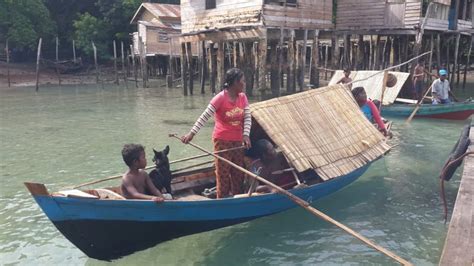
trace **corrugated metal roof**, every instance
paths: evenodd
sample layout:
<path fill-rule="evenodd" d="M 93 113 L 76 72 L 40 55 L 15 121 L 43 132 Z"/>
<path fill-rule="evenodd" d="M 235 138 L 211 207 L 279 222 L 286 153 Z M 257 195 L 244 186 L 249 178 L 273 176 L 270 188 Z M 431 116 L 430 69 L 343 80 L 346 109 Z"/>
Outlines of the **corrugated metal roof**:
<path fill-rule="evenodd" d="M 175 20 L 180 21 L 181 14 L 180 13 L 180 5 L 165 4 L 151 3 L 142 3 L 139 8 L 138 8 L 131 21 L 131 23 L 136 23 L 138 20 L 140 15 L 145 9 L 147 10 L 157 18 L 170 18 Z"/>
<path fill-rule="evenodd" d="M 376 100 L 374 99 L 381 100 L 383 77 L 383 72 L 377 71 L 351 71 L 350 77 L 353 81 L 352 88 L 363 86 L 369 99 Z M 397 97 L 402 87 L 408 78 L 410 74 L 403 72 L 395 72 L 389 71 L 389 73 L 394 75 L 397 79 L 396 84 L 392 87 L 387 87 L 384 94 L 383 104 L 388 105 L 393 103 Z M 343 70 L 337 70 L 331 79 L 328 85 L 333 85 L 337 83 L 344 75 Z M 372 76 L 377 73 L 379 74 Z"/>

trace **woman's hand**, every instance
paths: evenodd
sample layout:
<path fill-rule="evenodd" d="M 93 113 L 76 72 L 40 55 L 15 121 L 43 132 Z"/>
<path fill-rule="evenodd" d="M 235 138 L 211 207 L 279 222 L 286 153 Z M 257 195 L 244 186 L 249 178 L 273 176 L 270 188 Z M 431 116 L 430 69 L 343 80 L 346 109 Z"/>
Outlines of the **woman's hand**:
<path fill-rule="evenodd" d="M 164 201 L 164 198 L 160 197 L 153 196 L 151 199 L 153 201 L 157 203 L 159 203 Z"/>
<path fill-rule="evenodd" d="M 245 149 L 250 149 L 251 147 L 251 142 L 249 136 L 244 135 L 243 138 L 243 145 L 247 148 Z"/>
<path fill-rule="evenodd" d="M 193 138 L 194 137 L 194 133 L 190 132 L 189 133 L 181 137 L 181 141 L 186 144 L 190 142 Z"/>

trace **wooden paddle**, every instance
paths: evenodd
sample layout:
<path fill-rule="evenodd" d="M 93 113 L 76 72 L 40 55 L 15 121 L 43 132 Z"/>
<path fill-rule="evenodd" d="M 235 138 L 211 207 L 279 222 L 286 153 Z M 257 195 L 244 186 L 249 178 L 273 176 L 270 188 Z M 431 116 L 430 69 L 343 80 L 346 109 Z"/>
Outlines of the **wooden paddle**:
<path fill-rule="evenodd" d="M 189 141 L 188 144 L 218 159 L 227 163 L 233 167 L 239 170 L 253 178 L 275 189 L 282 194 L 314 215 L 319 217 L 328 222 L 333 224 L 357 238 L 362 241 L 369 246 L 379 251 L 403 265 L 413 265 L 407 261 L 386 249 L 382 247 L 377 245 L 365 237 L 359 234 L 353 230 L 311 206 L 309 203 L 282 188 L 267 180 L 230 161 L 220 156 L 210 152 L 199 146 Z M 168 136 L 181 140 L 176 134 L 171 134 Z"/>
<path fill-rule="evenodd" d="M 103 182 L 115 179 L 121 178 L 123 175 L 121 174 L 101 179 L 80 184 L 68 189 L 75 189 L 86 186 Z M 171 161 L 170 164 L 186 161 L 199 158 L 205 157 L 210 155 L 206 153 L 207 154 L 203 154 L 195 156 L 185 158 L 176 160 L 175 161 Z M 236 147 L 223 150 L 216 152 L 218 154 L 234 150 L 242 149 L 246 147 L 244 146 L 239 146 L 241 147 Z M 152 165 L 147 167 L 143 170 L 147 170 L 152 169 L 156 167 L 155 165 Z M 187 167 L 188 168 L 178 169 L 179 170 L 183 170 L 191 167 Z M 206 164 L 210 162 L 206 162 L 202 164 Z M 175 170 L 171 172 L 176 172 L 177 170 Z M 193 167 L 197 166 L 199 165 L 194 165 Z"/>
<path fill-rule="evenodd" d="M 410 123 L 413 118 L 420 107 L 424 99 L 431 90 L 432 86 L 431 84 L 430 86 L 426 91 L 423 96 L 418 102 L 415 107 L 415 108 L 411 114 L 408 118 L 405 123 L 408 124 Z"/>

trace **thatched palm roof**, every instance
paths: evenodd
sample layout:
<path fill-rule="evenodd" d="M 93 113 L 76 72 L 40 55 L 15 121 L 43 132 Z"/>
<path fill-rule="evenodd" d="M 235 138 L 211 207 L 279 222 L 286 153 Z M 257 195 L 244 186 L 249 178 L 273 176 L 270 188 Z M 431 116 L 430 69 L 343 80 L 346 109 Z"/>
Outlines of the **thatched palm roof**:
<path fill-rule="evenodd" d="M 299 172 L 314 169 L 319 176 L 325 180 L 347 174 L 378 158 L 389 150 L 389 146 L 384 141 L 384 137 L 364 116 L 348 90 L 343 85 L 335 85 L 256 103 L 251 105 L 251 112 L 254 119 L 282 151 L 292 166 Z"/>

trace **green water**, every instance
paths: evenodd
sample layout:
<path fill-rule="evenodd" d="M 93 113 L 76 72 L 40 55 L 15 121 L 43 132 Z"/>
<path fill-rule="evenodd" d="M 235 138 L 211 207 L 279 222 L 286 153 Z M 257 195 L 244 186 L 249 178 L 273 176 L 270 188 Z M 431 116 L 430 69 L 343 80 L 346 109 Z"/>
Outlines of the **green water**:
<path fill-rule="evenodd" d="M 171 147 L 170 160 L 198 154 L 196 150 L 167 137 L 168 133 L 186 133 L 212 96 L 183 97 L 180 89 L 150 88 L 146 89 L 86 86 L 42 87 L 37 95 L 32 88 L 0 89 L 0 264 L 36 264 L 101 265 L 105 263 L 87 257 L 63 237 L 48 220 L 26 190 L 21 182 L 32 181 L 44 183 L 53 191 L 69 186 L 121 173 L 125 170 L 120 154 L 122 144 L 132 142 L 144 144 L 151 164 L 151 148 Z M 444 161 L 459 135 L 463 122 L 415 119 L 410 126 L 403 126 L 403 120 L 394 120 L 394 138 L 390 143 L 397 146 L 383 159 L 378 161 L 358 180 L 343 190 L 314 203 L 316 207 L 377 243 L 418 265 L 434 265 L 439 260 L 447 230 L 443 221 L 437 176 Z M 173 240 L 115 261 L 119 265 L 159 264 L 164 265 L 286 265 L 393 264 L 392 260 L 369 248 L 357 239 L 297 208 L 286 212 L 235 226 Z M 195 139 L 196 143 L 211 149 L 210 136 L 212 125 L 207 125 Z M 459 172 L 447 186 L 447 197 L 450 204 L 454 202 L 460 178 Z"/>

